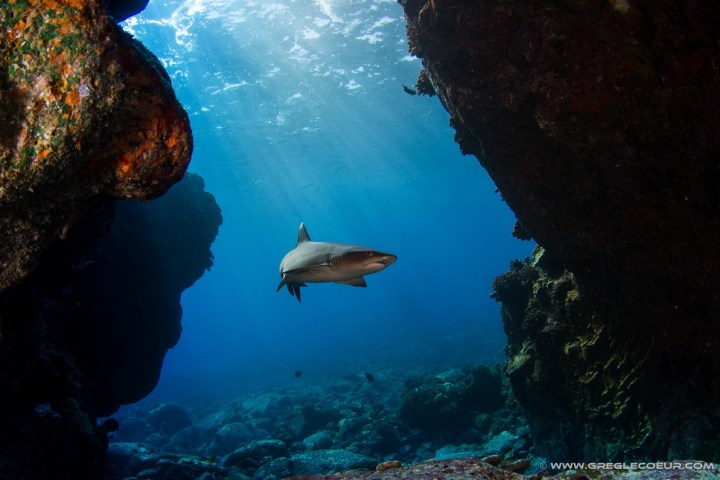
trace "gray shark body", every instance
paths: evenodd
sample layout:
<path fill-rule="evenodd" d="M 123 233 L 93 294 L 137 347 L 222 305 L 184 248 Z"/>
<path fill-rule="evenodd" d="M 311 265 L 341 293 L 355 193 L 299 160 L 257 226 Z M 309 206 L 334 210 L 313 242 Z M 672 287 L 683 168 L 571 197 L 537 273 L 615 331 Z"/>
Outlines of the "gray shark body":
<path fill-rule="evenodd" d="M 367 287 L 364 276 L 382 270 L 396 261 L 397 257 L 391 254 L 367 248 L 362 246 L 328 242 L 315 242 L 311 241 L 304 225 L 301 223 L 298 234 L 298 240 L 295 248 L 286 254 L 282 260 L 279 268 L 282 279 L 277 288 L 278 292 L 284 284 L 290 293 L 301 301 L 300 287 L 305 287 L 307 283 L 317 283 L 332 282 L 360 287 Z"/>

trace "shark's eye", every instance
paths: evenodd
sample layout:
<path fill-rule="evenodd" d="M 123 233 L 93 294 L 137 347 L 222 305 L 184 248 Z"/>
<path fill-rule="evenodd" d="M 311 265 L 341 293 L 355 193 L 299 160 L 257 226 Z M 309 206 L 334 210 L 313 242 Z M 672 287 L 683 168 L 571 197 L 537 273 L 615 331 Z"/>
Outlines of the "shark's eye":
<path fill-rule="evenodd" d="M 368 256 L 370 257 L 374 256 L 374 252 L 368 252 Z"/>

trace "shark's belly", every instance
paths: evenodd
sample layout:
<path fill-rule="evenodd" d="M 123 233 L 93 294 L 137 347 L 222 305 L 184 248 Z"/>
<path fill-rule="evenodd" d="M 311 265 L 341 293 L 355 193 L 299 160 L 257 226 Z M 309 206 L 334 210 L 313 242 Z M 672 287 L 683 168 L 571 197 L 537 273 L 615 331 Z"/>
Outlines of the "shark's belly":
<path fill-rule="evenodd" d="M 317 266 L 302 272 L 289 274 L 289 280 L 294 282 L 315 283 L 346 281 L 362 275 L 363 274 L 356 271 L 346 271 L 330 267 L 331 266 Z"/>

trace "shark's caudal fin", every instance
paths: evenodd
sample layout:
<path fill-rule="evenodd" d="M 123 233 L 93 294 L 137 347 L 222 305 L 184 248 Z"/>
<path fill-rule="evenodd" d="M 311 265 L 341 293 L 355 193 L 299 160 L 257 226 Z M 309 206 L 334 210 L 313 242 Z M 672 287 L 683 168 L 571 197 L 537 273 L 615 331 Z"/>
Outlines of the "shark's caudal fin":
<path fill-rule="evenodd" d="M 304 224 L 305 223 L 301 223 L 298 233 L 298 238 L 297 242 L 296 247 L 302 243 L 308 242 L 311 241 Z"/>

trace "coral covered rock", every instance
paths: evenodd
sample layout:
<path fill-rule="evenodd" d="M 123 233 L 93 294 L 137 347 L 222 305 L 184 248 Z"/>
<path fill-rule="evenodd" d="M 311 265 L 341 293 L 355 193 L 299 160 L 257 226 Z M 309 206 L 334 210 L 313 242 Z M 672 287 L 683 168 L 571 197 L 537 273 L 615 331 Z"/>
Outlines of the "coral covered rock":
<path fill-rule="evenodd" d="M 438 461 L 432 460 L 412 465 L 372 472 L 352 471 L 335 474 L 313 475 L 305 475 L 290 477 L 285 480 L 464 480 L 468 479 L 489 480 L 536 480 L 541 477 L 550 480 L 567 480 L 585 478 L 601 478 L 605 480 L 709 480 L 717 478 L 718 473 L 717 469 L 693 469 L 691 465 L 702 465 L 702 462 L 685 461 L 679 463 L 683 465 L 688 464 L 691 468 L 637 470 L 633 471 L 593 470 L 587 475 L 574 471 L 562 472 L 551 476 L 546 474 L 527 476 L 514 473 L 507 468 L 514 465 L 509 465 L 505 468 L 499 468 L 476 458 L 459 459 Z"/>
<path fill-rule="evenodd" d="M 433 430 L 450 430 L 458 428 L 465 428 L 472 423 L 472 418 L 479 413 L 495 411 L 503 405 L 500 375 L 483 365 L 477 365 L 462 372 L 451 372 L 443 376 L 431 375 L 420 381 L 408 380 L 405 385 L 406 389 L 399 405 L 398 418 L 410 426 Z"/>
<path fill-rule="evenodd" d="M 436 480 L 462 480 L 470 478 L 475 478 L 487 480 L 524 480 L 523 476 L 495 467 L 476 458 L 463 458 L 465 459 L 442 460 L 433 460 L 412 465 L 378 471 L 366 472 L 361 471 L 322 475 L 309 475 L 292 477 L 287 480 L 348 480 L 352 479 L 381 480 L 389 479 Z"/>
<path fill-rule="evenodd" d="M 159 196 L 182 177 L 190 160 L 192 139 L 187 115 L 177 101 L 166 73 L 155 57 L 118 27 L 106 13 L 100 0 L 11 0 L 0 4 L 0 291 L 26 276 L 35 266 L 40 256 L 55 239 L 65 237 L 69 229 L 100 197 L 148 199 Z"/>
<path fill-rule="evenodd" d="M 183 177 L 192 153 L 192 139 L 187 115 L 176 99 L 169 78 L 156 58 L 117 26 L 105 9 L 109 8 L 117 18 L 139 10 L 142 2 L 119 2 L 111 0 L 11 0 L 0 3 L 0 407 L 0 477 L 5 478 L 104 478 L 107 434 L 118 427 L 113 419 L 97 425 L 96 418 L 112 413 L 119 405 L 145 397 L 156 384 L 165 352 L 177 342 L 180 332 L 180 294 L 212 264 L 210 249 L 222 218 L 213 197 L 203 191 L 202 179 L 192 176 L 162 199 L 147 205 L 115 199 L 150 199 L 160 196 Z"/>
<path fill-rule="evenodd" d="M 518 264 L 496 281 L 497 298 L 503 303 L 511 357 L 507 367 L 516 396 L 529 415 L 539 453 L 550 458 L 621 457 L 711 456 L 719 425 L 715 411 L 720 402 L 720 251 L 720 171 L 717 160 L 720 156 L 720 48 L 715 31 L 720 18 L 720 6 L 664 0 L 573 2 L 498 0 L 479 2 L 472 0 L 401 0 L 407 19 L 410 51 L 421 58 L 424 68 L 417 90 L 437 94 L 449 113 L 462 151 L 478 158 L 519 220 L 515 235 L 534 238 L 552 261 Z M 700 418 L 708 422 L 709 430 L 696 431 Z"/>

